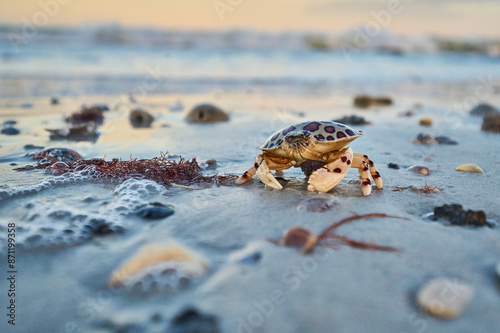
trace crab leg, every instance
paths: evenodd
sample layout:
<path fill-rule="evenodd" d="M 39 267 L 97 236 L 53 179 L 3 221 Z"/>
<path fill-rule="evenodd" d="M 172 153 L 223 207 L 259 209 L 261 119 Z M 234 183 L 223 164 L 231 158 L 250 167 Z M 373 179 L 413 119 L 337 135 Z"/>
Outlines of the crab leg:
<path fill-rule="evenodd" d="M 372 190 L 371 182 L 369 178 L 370 176 L 369 169 L 368 165 L 365 160 L 359 157 L 355 156 L 353 160 L 353 167 L 358 169 L 359 173 L 362 178 L 362 187 L 363 195 L 366 196 L 370 195 Z"/>
<path fill-rule="evenodd" d="M 281 190 L 283 189 L 282 185 L 279 183 L 271 172 L 266 162 L 266 160 L 259 155 L 260 156 L 257 156 L 254 162 L 254 166 L 256 169 L 256 173 L 260 180 L 265 184 L 270 187 L 274 189 Z"/>
<path fill-rule="evenodd" d="M 251 179 L 256 173 L 256 169 L 253 165 L 251 168 L 246 171 L 243 175 L 236 179 L 235 184 L 239 185 L 244 183 Z"/>
<path fill-rule="evenodd" d="M 309 178 L 308 183 L 309 183 L 308 190 L 313 191 L 327 192 L 337 185 L 345 176 L 348 170 L 350 169 L 353 158 L 353 153 L 351 148 L 347 148 L 343 154 L 339 158 L 319 169 L 313 172 Z"/>
<path fill-rule="evenodd" d="M 373 162 L 374 161 L 371 161 L 367 155 L 364 155 L 360 153 L 354 153 L 354 156 L 362 159 L 368 164 L 371 175 L 378 189 L 382 189 L 383 187 L 383 182 L 381 177 L 376 167 Z"/>

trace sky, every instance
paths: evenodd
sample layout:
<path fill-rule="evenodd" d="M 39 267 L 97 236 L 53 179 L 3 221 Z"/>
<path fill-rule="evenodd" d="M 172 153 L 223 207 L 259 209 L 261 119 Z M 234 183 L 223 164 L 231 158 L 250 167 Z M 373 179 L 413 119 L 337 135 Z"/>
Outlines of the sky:
<path fill-rule="evenodd" d="M 406 34 L 428 34 L 454 36 L 475 36 L 500 37 L 500 0 L 140 0 L 0 0 L 0 24 L 22 25 L 25 20 L 39 22 L 49 25 L 70 25 L 118 23 L 124 26 L 134 26 L 181 29 L 225 30 L 235 28 L 250 29 L 273 32 L 291 30 L 297 31 L 340 32 L 353 28 L 374 24 L 376 12 L 384 27 L 395 33 Z"/>

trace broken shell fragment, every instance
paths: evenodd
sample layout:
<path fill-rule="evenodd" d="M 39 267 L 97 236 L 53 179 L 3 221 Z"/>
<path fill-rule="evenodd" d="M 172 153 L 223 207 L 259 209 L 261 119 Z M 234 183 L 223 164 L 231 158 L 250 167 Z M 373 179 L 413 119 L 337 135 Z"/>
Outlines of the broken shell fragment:
<path fill-rule="evenodd" d="M 162 283 L 171 289 L 179 287 L 192 278 L 200 277 L 207 273 L 209 266 L 206 259 L 200 254 L 174 241 L 170 241 L 165 244 L 161 243 L 148 244 L 140 248 L 131 258 L 127 260 L 117 269 L 113 272 L 108 284 L 113 287 L 122 285 L 126 287 L 132 287 L 143 284 L 143 289 L 147 289 L 144 285 L 147 280 L 152 280 L 150 284 L 162 287 Z"/>
<path fill-rule="evenodd" d="M 419 173 L 425 175 L 430 175 L 430 171 L 426 166 L 414 165 L 416 166 L 412 166 L 407 169 L 409 171 L 416 172 L 414 173 Z"/>
<path fill-rule="evenodd" d="M 480 173 L 484 173 L 484 172 L 478 165 L 474 164 L 462 164 L 456 168 L 456 171 L 473 172 Z"/>
<path fill-rule="evenodd" d="M 443 278 L 428 281 L 417 293 L 417 301 L 420 307 L 428 313 L 440 318 L 447 319 L 453 319 L 458 317 L 463 314 L 468 304 L 472 299 L 474 297 L 475 291 L 473 287 L 459 281 Z"/>

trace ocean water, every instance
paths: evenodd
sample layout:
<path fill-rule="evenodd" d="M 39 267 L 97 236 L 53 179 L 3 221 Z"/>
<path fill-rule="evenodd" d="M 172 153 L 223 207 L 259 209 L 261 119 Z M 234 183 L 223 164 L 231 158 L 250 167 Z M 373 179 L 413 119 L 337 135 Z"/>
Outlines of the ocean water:
<path fill-rule="evenodd" d="M 159 38 L 159 32 L 129 31 L 126 39 L 122 35 L 103 38 L 97 31 L 92 34 L 85 30 L 69 30 L 62 33 L 43 34 L 15 47 L 9 41 L 8 33 L 0 34 L 0 97 L 45 96 L 64 96 L 120 94 L 145 89 L 147 94 L 209 92 L 217 89 L 234 90 L 260 89 L 265 91 L 298 90 L 316 85 L 329 86 L 342 86 L 348 84 L 396 84 L 402 82 L 446 83 L 469 82 L 492 77 L 500 77 L 500 58 L 489 52 L 479 53 L 449 52 L 440 50 L 435 41 L 429 37 L 422 43 L 422 38 L 413 40 L 387 35 L 380 37 L 365 48 L 344 47 L 342 43 L 328 50 L 313 48 L 306 44 L 302 35 L 270 35 L 251 33 L 171 33 Z"/>

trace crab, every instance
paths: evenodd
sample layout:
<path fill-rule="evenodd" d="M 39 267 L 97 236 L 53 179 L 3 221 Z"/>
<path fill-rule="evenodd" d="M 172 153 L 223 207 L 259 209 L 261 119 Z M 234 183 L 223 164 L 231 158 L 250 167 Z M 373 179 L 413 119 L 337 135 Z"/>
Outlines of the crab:
<path fill-rule="evenodd" d="M 363 135 L 361 131 L 356 131 L 343 124 L 330 121 L 309 121 L 288 126 L 273 133 L 260 148 L 263 152 L 255 158 L 254 165 L 236 180 L 236 184 L 242 184 L 248 181 L 256 174 L 264 184 L 274 189 L 280 190 L 284 189 L 270 170 L 276 170 L 276 177 L 283 177 L 283 170 L 293 167 L 301 167 L 302 171 L 309 177 L 307 190 L 311 191 L 328 192 L 338 184 L 346 175 L 350 168 L 357 168 L 362 179 L 362 191 L 364 196 L 370 195 L 372 190 L 370 174 L 379 190 L 383 188 L 383 182 L 376 167 L 367 155 L 353 152 L 350 147 L 346 147 L 349 143 Z"/>

